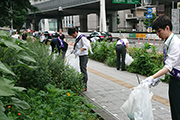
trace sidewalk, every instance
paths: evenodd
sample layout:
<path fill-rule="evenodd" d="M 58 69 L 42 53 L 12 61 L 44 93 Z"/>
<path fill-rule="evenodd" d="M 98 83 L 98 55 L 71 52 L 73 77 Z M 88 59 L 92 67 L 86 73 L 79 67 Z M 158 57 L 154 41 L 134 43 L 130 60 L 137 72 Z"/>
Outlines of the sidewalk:
<path fill-rule="evenodd" d="M 127 116 L 120 108 L 123 104 L 128 98 L 130 93 L 130 88 L 132 88 L 138 85 L 139 84 L 137 79 L 136 74 L 127 72 L 128 71 L 120 71 L 115 69 L 117 68 L 113 67 L 110 67 L 102 63 L 90 59 L 89 58 L 87 70 L 88 68 L 88 84 L 87 82 L 88 87 L 87 91 L 82 93 L 86 98 L 87 96 L 87 100 L 100 108 L 101 109 L 95 109 L 96 112 L 100 113 L 101 116 L 106 120 L 130 120 Z M 154 120 L 171 120 L 170 110 L 168 98 L 168 84 L 166 83 L 162 83 L 162 82 L 157 86 L 149 89 L 152 91 L 154 95 L 152 99 L 152 104 Z M 138 75 L 140 80 L 142 80 L 146 78 L 145 76 L 139 75 Z M 66 55 L 68 55 L 70 51 L 67 51 Z M 70 55 L 72 56 L 67 58 L 70 59 L 74 55 Z M 69 49 L 73 48 L 69 45 Z"/>

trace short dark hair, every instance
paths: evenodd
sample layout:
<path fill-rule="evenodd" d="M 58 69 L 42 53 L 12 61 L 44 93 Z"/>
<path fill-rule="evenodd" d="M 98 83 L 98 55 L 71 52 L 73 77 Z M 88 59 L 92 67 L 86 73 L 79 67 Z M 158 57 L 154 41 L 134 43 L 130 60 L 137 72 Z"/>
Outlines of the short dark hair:
<path fill-rule="evenodd" d="M 68 28 L 68 34 L 71 35 L 75 33 L 76 31 L 78 34 L 78 30 L 74 27 L 70 28 Z"/>
<path fill-rule="evenodd" d="M 165 15 L 161 15 L 159 16 L 153 21 L 152 26 L 153 29 L 158 30 L 160 28 L 165 29 L 167 25 L 168 26 L 170 27 L 170 31 L 172 31 L 172 23 L 169 17 Z"/>

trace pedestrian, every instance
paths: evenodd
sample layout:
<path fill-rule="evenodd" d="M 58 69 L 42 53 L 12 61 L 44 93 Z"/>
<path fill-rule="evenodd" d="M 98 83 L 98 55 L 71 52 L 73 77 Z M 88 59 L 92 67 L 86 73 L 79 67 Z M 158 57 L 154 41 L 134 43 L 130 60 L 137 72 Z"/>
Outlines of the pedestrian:
<path fill-rule="evenodd" d="M 180 97 L 180 40 L 176 35 L 172 33 L 172 23 L 169 17 L 164 15 L 160 15 L 162 16 L 159 16 L 153 21 L 152 28 L 156 30 L 156 34 L 163 40 L 164 40 L 164 48 L 163 52 L 164 56 L 164 62 L 163 60 L 164 66 L 164 67 L 153 75 L 149 77 L 142 81 L 142 83 L 148 83 L 149 87 L 153 86 L 153 87 L 157 85 L 160 80 L 159 77 L 167 73 L 170 73 L 169 86 L 169 97 L 171 112 L 172 120 L 180 120 L 180 103 L 179 105 Z"/>
<path fill-rule="evenodd" d="M 60 49 L 61 47 L 60 42 L 58 38 L 54 38 L 52 39 L 50 44 L 52 49 L 52 53 L 53 53 L 55 49 L 58 50 L 59 55 L 60 53 Z M 58 52 L 56 51 L 55 51 L 56 54 Z"/>
<path fill-rule="evenodd" d="M 27 41 L 28 35 L 27 37 L 26 30 L 24 30 L 23 33 L 20 38 L 21 39 L 25 41 Z"/>
<path fill-rule="evenodd" d="M 125 67 L 125 62 L 126 52 L 129 53 L 129 41 L 122 35 L 121 35 L 119 40 L 118 40 L 116 44 L 116 49 L 115 47 L 116 51 L 117 58 L 116 62 L 117 60 L 116 66 L 118 71 L 120 68 L 120 54 L 122 58 L 121 71 L 125 71 L 126 70 Z"/>
<path fill-rule="evenodd" d="M 11 28 L 9 31 L 9 32 L 11 36 L 13 32 Z"/>
<path fill-rule="evenodd" d="M 43 43 L 45 40 L 45 36 L 43 32 L 42 35 L 40 37 L 40 43 Z"/>
<path fill-rule="evenodd" d="M 62 34 L 62 29 L 59 29 L 59 32 L 58 37 L 60 40 L 61 42 L 61 39 L 63 43 L 62 44 L 64 45 L 61 45 L 62 55 L 62 59 L 66 58 L 65 57 L 66 52 L 68 48 L 68 44 L 65 40 L 65 36 L 66 35 Z"/>
<path fill-rule="evenodd" d="M 17 31 L 16 30 L 16 35 L 13 31 L 13 33 L 12 37 L 18 39 L 19 39 L 19 35 Z"/>
<path fill-rule="evenodd" d="M 66 35 L 62 34 L 62 29 L 59 29 L 59 33 L 58 36 L 61 40 L 65 41 L 65 36 Z"/>
<path fill-rule="evenodd" d="M 80 31 L 79 33 L 77 29 L 73 27 L 74 28 L 69 28 L 68 30 L 68 34 L 74 38 L 76 38 L 74 46 L 72 50 L 71 49 L 71 54 L 74 53 L 76 57 L 77 55 L 79 58 L 79 64 L 81 73 L 83 73 L 83 81 L 85 85 L 84 87 L 84 91 L 87 91 L 87 84 L 88 78 L 87 71 L 86 67 L 87 69 L 88 57 L 88 48 L 90 48 L 90 43 L 89 41 L 84 34 L 81 34 Z"/>

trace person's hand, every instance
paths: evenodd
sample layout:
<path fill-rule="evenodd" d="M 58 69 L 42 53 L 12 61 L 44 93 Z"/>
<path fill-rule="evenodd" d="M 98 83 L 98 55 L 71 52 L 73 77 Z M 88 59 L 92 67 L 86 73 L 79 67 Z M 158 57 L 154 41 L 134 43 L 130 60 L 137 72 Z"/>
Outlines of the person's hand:
<path fill-rule="evenodd" d="M 79 56 L 81 52 L 79 49 L 75 54 L 77 56 Z"/>
<path fill-rule="evenodd" d="M 127 53 L 129 53 L 129 50 L 127 48 Z"/>
<path fill-rule="evenodd" d="M 71 49 L 70 52 L 70 54 L 73 54 L 74 53 L 74 49 Z"/>
<path fill-rule="evenodd" d="M 148 83 L 149 89 L 152 85 L 153 87 L 157 86 L 160 81 L 160 78 L 155 78 L 155 79 L 151 76 L 149 77 L 147 77 L 144 81 L 143 79 L 142 84 L 147 83 Z"/>
<path fill-rule="evenodd" d="M 148 83 L 149 88 L 150 88 L 154 80 L 152 76 L 148 77 L 140 83 L 144 84 Z"/>
<path fill-rule="evenodd" d="M 160 81 L 160 78 L 155 78 L 152 83 L 153 88 L 154 87 L 157 86 Z"/>

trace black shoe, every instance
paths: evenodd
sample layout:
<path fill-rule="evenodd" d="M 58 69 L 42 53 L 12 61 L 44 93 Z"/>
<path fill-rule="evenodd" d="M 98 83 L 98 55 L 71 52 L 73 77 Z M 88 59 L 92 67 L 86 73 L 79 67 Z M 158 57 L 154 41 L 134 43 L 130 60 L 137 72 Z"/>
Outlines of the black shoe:
<path fill-rule="evenodd" d="M 121 71 L 126 71 L 126 69 L 121 69 Z"/>
<path fill-rule="evenodd" d="M 116 69 L 119 70 L 119 68 Z"/>

